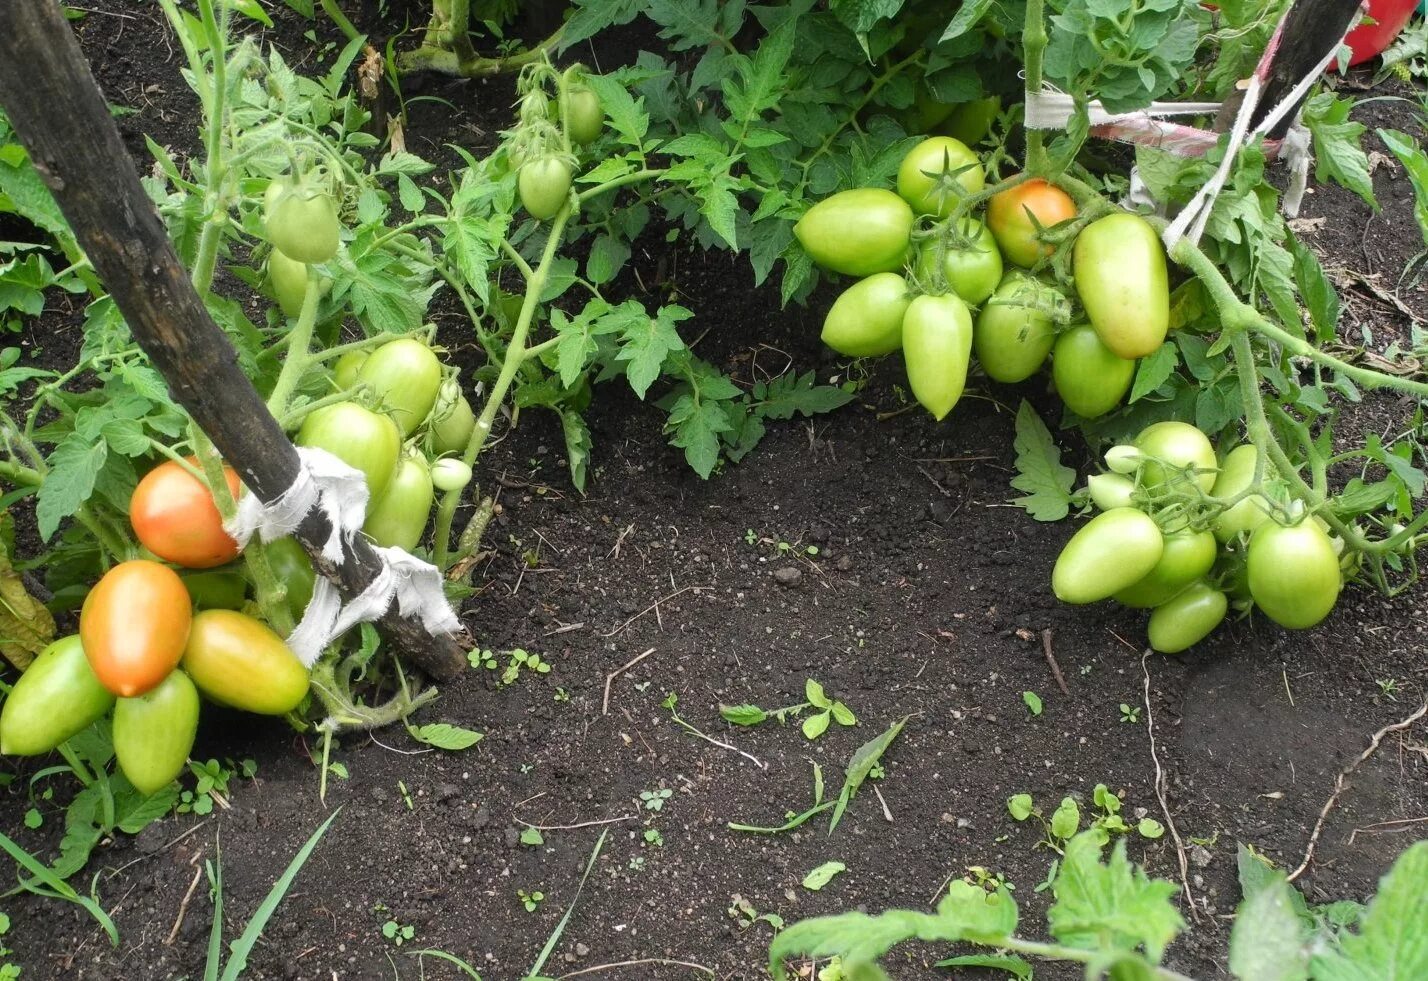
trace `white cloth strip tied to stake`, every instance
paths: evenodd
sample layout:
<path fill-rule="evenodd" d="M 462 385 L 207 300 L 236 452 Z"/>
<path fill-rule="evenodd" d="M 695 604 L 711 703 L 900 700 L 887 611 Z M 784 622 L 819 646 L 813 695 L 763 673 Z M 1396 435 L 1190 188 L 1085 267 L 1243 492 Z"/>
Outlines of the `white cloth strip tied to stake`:
<path fill-rule="evenodd" d="M 1212 179 L 1201 188 L 1164 232 L 1163 239 L 1168 251 L 1183 237 L 1197 244 L 1205 229 L 1215 201 L 1247 139 L 1266 135 L 1304 98 L 1308 90 L 1332 64 L 1343 41 L 1338 38 L 1314 68 L 1251 131 L 1249 123 L 1259 105 L 1263 89 L 1280 46 L 1284 29 L 1294 2 L 1288 4 L 1254 72 L 1244 83 L 1244 97 L 1233 124 L 1225 153 Z M 1202 156 L 1219 143 L 1223 134 L 1165 121 L 1164 117 L 1219 112 L 1222 102 L 1181 103 L 1155 102 L 1140 110 L 1119 114 L 1109 113 L 1097 100 L 1088 104 L 1092 136 L 1150 146 L 1183 156 Z M 1306 186 L 1311 155 L 1309 133 L 1296 118 L 1283 140 L 1265 140 L 1264 147 L 1268 159 L 1282 158 L 1290 168 L 1290 181 L 1282 200 L 1282 209 L 1291 217 L 1297 216 Z M 1048 86 L 1045 91 L 1026 93 L 1025 125 L 1040 130 L 1064 129 L 1076 110 L 1073 98 Z M 1133 167 L 1131 176 L 1133 193 L 1143 187 Z"/>
<path fill-rule="evenodd" d="M 380 619 L 396 601 L 401 616 L 418 618 L 429 634 L 456 634 L 462 627 L 444 594 L 441 575 L 436 567 L 399 548 L 372 547 L 384 564 L 381 572 L 362 593 L 344 605 L 339 590 L 323 576 L 317 576 L 312 598 L 300 622 L 287 639 L 288 646 L 305 666 L 312 667 L 328 644 L 355 625 Z M 343 563 L 343 543 L 361 532 L 370 495 L 363 474 L 326 450 L 298 447 L 299 471 L 291 487 L 269 506 L 252 493 L 243 495 L 233 518 L 225 524 L 225 530 L 243 548 L 255 535 L 265 543 L 292 534 L 312 509 L 319 509 L 331 524 L 331 532 L 323 548 L 323 556 L 337 566 Z"/>

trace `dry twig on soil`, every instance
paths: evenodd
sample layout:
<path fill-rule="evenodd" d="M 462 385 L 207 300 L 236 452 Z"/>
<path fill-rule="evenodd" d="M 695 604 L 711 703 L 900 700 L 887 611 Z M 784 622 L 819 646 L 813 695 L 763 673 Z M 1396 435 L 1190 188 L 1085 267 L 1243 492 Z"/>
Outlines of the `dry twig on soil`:
<path fill-rule="evenodd" d="M 1428 701 L 1412 714 L 1399 722 L 1385 726 L 1373 735 L 1368 746 L 1362 754 L 1340 772 L 1336 778 L 1333 791 L 1324 805 L 1316 822 L 1307 845 L 1304 857 L 1299 865 L 1288 877 L 1288 881 L 1293 882 L 1306 871 L 1313 859 L 1316 848 L 1327 818 L 1345 787 L 1347 778 L 1378 749 L 1384 738 L 1390 733 L 1407 729 L 1414 723 L 1428 714 Z"/>

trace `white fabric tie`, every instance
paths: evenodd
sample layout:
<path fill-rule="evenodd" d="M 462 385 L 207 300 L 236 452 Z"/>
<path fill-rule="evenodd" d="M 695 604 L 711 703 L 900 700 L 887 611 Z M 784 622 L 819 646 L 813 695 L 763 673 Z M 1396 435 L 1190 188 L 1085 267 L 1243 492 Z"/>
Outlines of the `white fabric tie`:
<path fill-rule="evenodd" d="M 382 571 L 362 593 L 344 605 L 340 591 L 323 576 L 317 576 L 312 598 L 300 622 L 287 639 L 288 646 L 305 666 L 312 667 L 332 640 L 358 624 L 382 618 L 395 600 L 402 617 L 417 618 L 431 635 L 456 633 L 462 627 L 444 594 L 439 569 L 401 549 L 372 546 L 382 561 Z M 242 548 L 256 535 L 265 543 L 292 534 L 314 506 L 325 515 L 333 529 L 323 549 L 323 556 L 337 566 L 343 564 L 343 544 L 361 531 L 370 494 L 362 473 L 335 456 L 321 449 L 298 447 L 299 471 L 290 488 L 269 507 L 252 492 L 241 496 L 235 516 L 224 527 Z"/>

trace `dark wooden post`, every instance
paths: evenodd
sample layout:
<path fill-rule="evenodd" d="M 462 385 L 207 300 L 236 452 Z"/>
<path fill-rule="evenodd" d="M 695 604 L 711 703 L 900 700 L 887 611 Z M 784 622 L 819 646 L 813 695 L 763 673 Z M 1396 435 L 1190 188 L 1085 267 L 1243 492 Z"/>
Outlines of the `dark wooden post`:
<path fill-rule="evenodd" d="M 252 492 L 267 503 L 275 500 L 290 487 L 300 467 L 296 451 L 238 366 L 235 350 L 207 312 L 176 255 L 159 216 L 145 194 L 100 91 L 56 0 L 0 0 L 0 103 L 139 344 L 169 383 L 174 399 L 185 408 Z M 364 590 L 381 570 L 380 558 L 361 535 L 344 548 L 344 564 L 337 568 L 320 556 L 331 527 L 319 512 L 311 512 L 296 533 L 318 570 L 350 596 Z M 401 618 L 394 607 L 380 623 L 403 653 L 434 678 L 451 678 L 465 667 L 465 635 L 430 636 L 418 621 Z"/>
<path fill-rule="evenodd" d="M 1359 16 L 1361 0 L 1296 0 L 1287 18 L 1259 104 L 1251 121 L 1252 126 L 1258 124 L 1322 58 L 1332 44 L 1338 41 Z M 1228 131 L 1242 101 L 1242 94 L 1237 91 L 1227 98 L 1217 120 L 1217 129 Z M 1271 139 L 1281 139 L 1297 114 L 1297 107 L 1267 134 Z"/>

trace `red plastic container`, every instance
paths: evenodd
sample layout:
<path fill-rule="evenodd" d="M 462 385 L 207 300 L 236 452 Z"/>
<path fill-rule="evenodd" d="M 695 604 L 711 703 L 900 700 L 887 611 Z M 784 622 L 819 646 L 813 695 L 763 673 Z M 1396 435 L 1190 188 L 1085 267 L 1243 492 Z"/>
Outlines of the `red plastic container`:
<path fill-rule="evenodd" d="M 1376 23 L 1360 25 L 1348 33 L 1346 40 L 1352 51 L 1350 65 L 1357 65 L 1378 56 L 1394 41 L 1404 28 L 1418 5 L 1418 0 L 1368 0 L 1369 15 Z"/>

